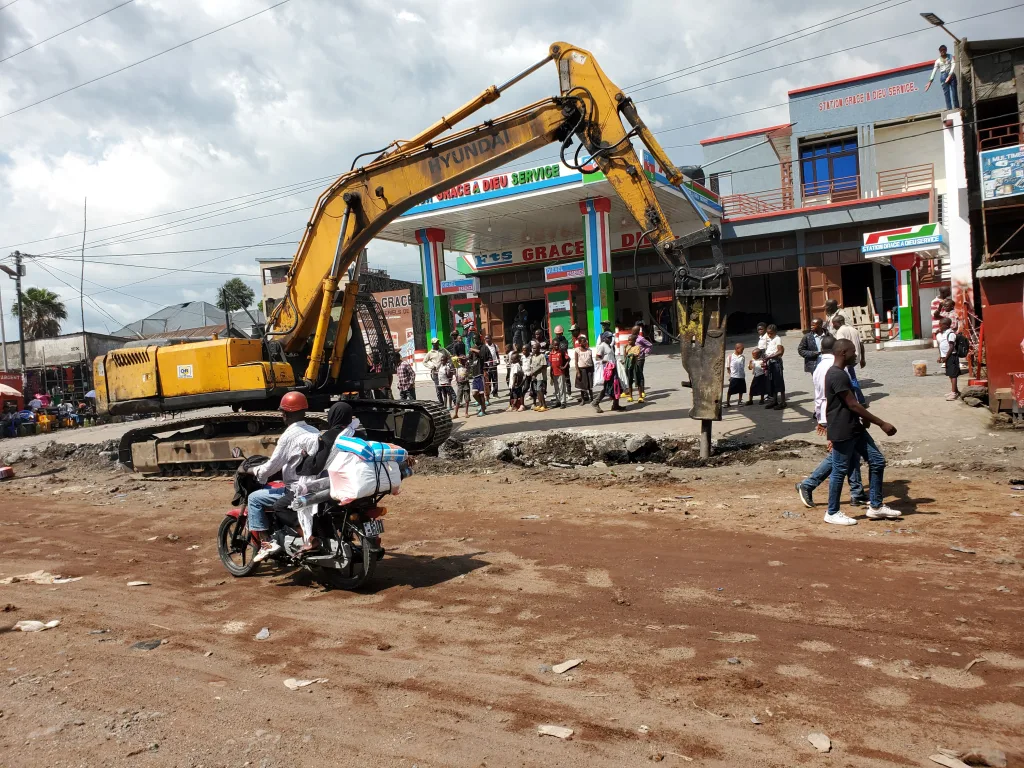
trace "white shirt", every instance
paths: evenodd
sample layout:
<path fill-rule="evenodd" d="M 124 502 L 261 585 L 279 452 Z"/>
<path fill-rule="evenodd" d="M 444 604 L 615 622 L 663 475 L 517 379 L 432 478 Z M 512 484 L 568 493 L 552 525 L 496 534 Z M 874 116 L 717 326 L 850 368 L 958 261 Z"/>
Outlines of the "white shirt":
<path fill-rule="evenodd" d="M 287 486 L 296 482 L 299 476 L 296 471 L 303 458 L 308 455 L 315 455 L 319 447 L 319 430 L 303 421 L 290 424 L 281 436 L 269 461 L 256 467 L 253 473 L 259 482 L 265 483 L 269 477 L 281 470 L 282 480 Z"/>
<path fill-rule="evenodd" d="M 777 335 L 773 338 L 769 338 L 766 336 L 764 349 L 765 353 L 765 357 L 770 358 L 776 354 L 781 343 L 781 338 Z"/>
<path fill-rule="evenodd" d="M 759 335 L 758 340 L 758 349 L 765 350 L 768 338 L 766 333 Z"/>
<path fill-rule="evenodd" d="M 859 358 L 863 357 L 863 351 L 862 340 L 859 332 L 853 327 L 849 325 L 844 325 L 835 331 L 835 339 L 846 339 L 852 342 L 855 347 Z"/>
<path fill-rule="evenodd" d="M 815 398 L 814 414 L 817 421 L 822 426 L 826 426 L 826 408 L 825 377 L 828 369 L 834 365 L 834 354 L 823 353 L 812 375 Z"/>
<path fill-rule="evenodd" d="M 745 363 L 745 358 L 743 354 L 739 355 L 731 354 L 729 360 L 730 378 L 739 379 L 745 379 L 744 367 Z"/>
<path fill-rule="evenodd" d="M 940 357 L 946 359 L 954 348 L 956 338 L 956 333 L 951 329 L 944 332 L 940 332 L 938 337 Z"/>
<path fill-rule="evenodd" d="M 756 359 L 752 359 L 753 373 L 753 377 L 761 376 L 765 376 L 765 361 L 763 357 Z"/>
<path fill-rule="evenodd" d="M 616 356 L 614 346 L 601 342 L 594 348 L 595 366 L 599 363 L 602 367 L 607 363 L 616 363 Z"/>
<path fill-rule="evenodd" d="M 937 58 L 934 63 L 932 72 L 928 82 L 932 82 L 937 72 L 940 76 L 940 82 L 944 82 L 949 76 L 954 65 L 954 57 L 948 54 L 945 59 Z"/>
<path fill-rule="evenodd" d="M 500 357 L 497 346 L 493 344 L 485 345 L 489 351 L 490 356 L 490 360 L 489 365 L 497 366 L 500 361 Z"/>

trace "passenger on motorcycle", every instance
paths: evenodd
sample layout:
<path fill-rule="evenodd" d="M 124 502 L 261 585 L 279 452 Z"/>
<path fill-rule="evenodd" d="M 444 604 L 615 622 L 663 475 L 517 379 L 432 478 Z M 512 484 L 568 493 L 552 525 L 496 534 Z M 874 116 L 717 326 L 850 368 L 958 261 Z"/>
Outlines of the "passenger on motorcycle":
<path fill-rule="evenodd" d="M 340 436 L 351 437 L 360 426 L 359 420 L 354 417 L 351 405 L 343 400 L 332 404 L 327 416 L 327 428 L 319 438 L 317 450 L 309 455 L 298 468 L 298 474 L 306 480 L 311 480 L 321 477 L 330 461 L 337 452 L 335 441 Z M 320 549 L 320 541 L 311 533 L 312 525 L 312 509 L 305 508 L 299 511 L 298 516 L 305 542 L 298 553 L 302 557 Z"/>
<path fill-rule="evenodd" d="M 305 413 L 308 408 L 308 401 L 301 392 L 289 392 L 283 396 L 279 408 L 283 415 L 286 428 L 281 436 L 269 461 L 252 468 L 251 472 L 260 483 L 264 483 L 280 470 L 284 487 L 262 489 L 250 494 L 247 501 L 249 530 L 256 534 L 261 543 L 261 548 L 252 559 L 257 563 L 281 549 L 281 545 L 269 537 L 268 517 L 276 501 L 287 492 L 285 488 L 298 480 L 298 467 L 307 456 L 316 454 L 319 446 L 319 431 L 305 422 Z"/>

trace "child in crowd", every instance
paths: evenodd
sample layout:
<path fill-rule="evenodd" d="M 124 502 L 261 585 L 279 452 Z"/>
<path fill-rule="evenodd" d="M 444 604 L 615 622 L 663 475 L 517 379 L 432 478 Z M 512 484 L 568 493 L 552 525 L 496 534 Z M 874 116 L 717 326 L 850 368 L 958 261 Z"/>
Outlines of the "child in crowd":
<path fill-rule="evenodd" d="M 525 375 L 520 354 L 518 350 L 514 350 L 509 354 L 508 361 L 508 383 L 510 394 L 510 402 L 509 411 L 517 411 L 522 412 L 526 410 L 524 406 L 524 389 Z"/>
<path fill-rule="evenodd" d="M 757 323 L 758 349 L 762 350 L 763 353 L 766 348 L 768 339 L 767 334 L 767 324 L 763 322 Z"/>
<path fill-rule="evenodd" d="M 452 386 L 452 383 L 455 373 L 450 355 L 447 350 L 442 351 L 441 359 L 436 371 L 437 377 L 437 384 L 438 390 L 445 408 L 453 408 L 455 401 L 455 393 Z"/>
<path fill-rule="evenodd" d="M 961 396 L 958 387 L 958 378 L 960 374 L 959 358 L 957 354 L 957 335 L 952 326 L 952 321 L 950 317 L 944 316 L 940 319 L 938 336 L 939 356 L 938 361 L 944 365 L 945 373 L 951 383 L 951 391 L 946 397 L 946 401 L 955 401 Z"/>
<path fill-rule="evenodd" d="M 593 398 L 594 373 L 595 369 L 593 351 L 589 346 L 588 337 L 582 333 L 576 337 L 574 351 L 574 363 L 576 370 L 576 387 L 580 394 L 580 404 L 592 402 Z"/>
<path fill-rule="evenodd" d="M 528 374 L 532 381 L 532 387 L 534 398 L 533 410 L 545 413 L 548 409 L 545 403 L 545 399 L 547 384 L 547 376 L 548 360 L 539 340 L 533 340 L 531 347 L 531 354 L 529 358 Z"/>
<path fill-rule="evenodd" d="M 470 375 L 467 367 L 465 358 L 456 358 L 458 365 L 455 372 L 456 390 L 455 405 L 452 415 L 453 419 L 457 418 L 460 406 L 465 403 L 465 418 L 469 418 L 470 390 Z"/>
<path fill-rule="evenodd" d="M 744 347 L 743 343 L 737 343 L 733 352 L 727 358 L 726 365 L 729 371 L 729 384 L 725 406 L 731 406 L 731 399 L 733 395 L 737 395 L 737 406 L 744 405 L 743 396 L 747 390 L 745 378 L 745 366 Z"/>
<path fill-rule="evenodd" d="M 766 365 L 763 350 L 757 348 L 752 350 L 751 355 L 751 359 L 748 365 L 748 370 L 752 371 L 753 375 L 747 400 L 747 406 L 752 403 L 753 396 L 760 395 L 760 403 L 764 403 L 766 393 L 768 388 L 766 372 Z"/>

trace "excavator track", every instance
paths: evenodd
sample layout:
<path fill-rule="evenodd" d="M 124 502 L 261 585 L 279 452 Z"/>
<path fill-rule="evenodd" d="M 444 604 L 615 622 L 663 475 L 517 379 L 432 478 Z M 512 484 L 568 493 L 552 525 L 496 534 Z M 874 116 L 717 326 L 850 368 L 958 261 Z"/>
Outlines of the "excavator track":
<path fill-rule="evenodd" d="M 178 419 L 129 430 L 122 436 L 119 446 L 119 462 L 139 473 L 175 476 L 209 475 L 233 472 L 247 456 L 271 454 L 284 427 L 281 414 L 274 411 L 257 411 Z M 415 454 L 436 450 L 452 433 L 452 420 L 446 408 L 434 401 L 406 401 L 358 399 L 348 400 L 370 439 L 394 443 Z M 307 411 L 306 422 L 322 430 L 327 428 L 327 413 Z"/>

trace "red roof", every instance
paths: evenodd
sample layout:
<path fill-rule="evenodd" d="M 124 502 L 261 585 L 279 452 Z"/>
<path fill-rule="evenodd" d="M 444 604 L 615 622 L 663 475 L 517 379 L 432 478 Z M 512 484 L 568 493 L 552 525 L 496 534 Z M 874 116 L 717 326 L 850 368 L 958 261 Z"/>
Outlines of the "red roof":
<path fill-rule="evenodd" d="M 791 123 L 787 123 L 779 125 L 758 129 L 722 136 L 704 139 L 699 142 L 703 146 L 746 137 L 766 134 L 781 129 L 789 127 Z"/>
<path fill-rule="evenodd" d="M 931 60 L 858 76 L 800 88 L 788 91 L 789 96 L 810 91 L 834 87 L 865 80 L 933 66 L 934 62 Z"/>

